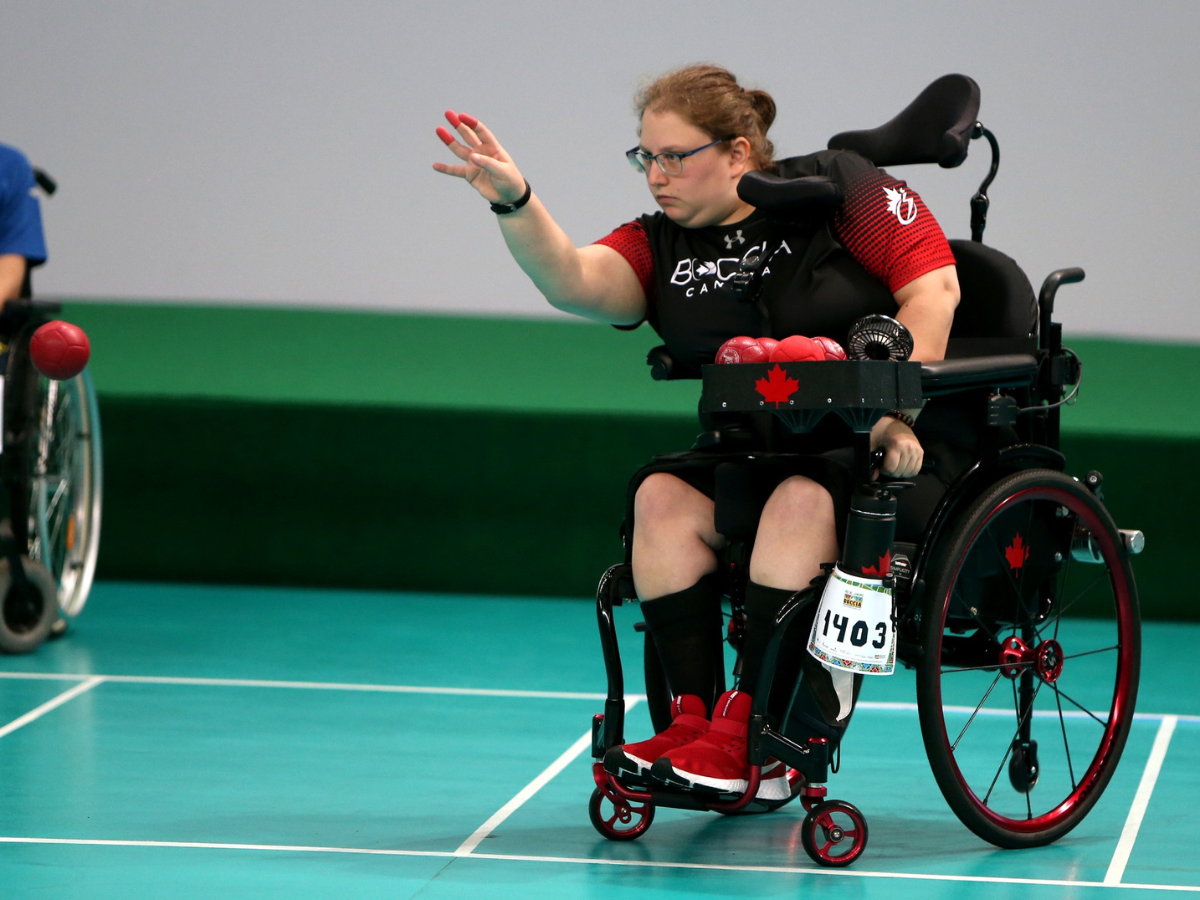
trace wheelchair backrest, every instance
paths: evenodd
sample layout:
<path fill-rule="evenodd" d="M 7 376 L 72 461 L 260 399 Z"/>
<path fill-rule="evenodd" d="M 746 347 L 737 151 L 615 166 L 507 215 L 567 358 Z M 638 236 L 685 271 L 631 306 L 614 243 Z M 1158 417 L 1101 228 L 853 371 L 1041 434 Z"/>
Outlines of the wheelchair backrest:
<path fill-rule="evenodd" d="M 950 240 L 950 245 L 955 257 L 961 295 L 951 330 L 947 358 L 1013 353 L 1030 353 L 1034 349 L 1037 326 L 1037 301 L 1030 281 L 1014 260 L 994 248 L 968 240 Z"/>

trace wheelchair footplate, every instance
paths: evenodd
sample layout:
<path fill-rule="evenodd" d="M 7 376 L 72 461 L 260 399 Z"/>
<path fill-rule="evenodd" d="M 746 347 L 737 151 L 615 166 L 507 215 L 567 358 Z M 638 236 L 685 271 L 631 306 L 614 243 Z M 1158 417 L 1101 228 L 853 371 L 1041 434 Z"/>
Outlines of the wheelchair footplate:
<path fill-rule="evenodd" d="M 609 749 L 624 742 L 625 707 L 623 674 L 612 609 L 632 593 L 628 565 L 611 567 L 601 579 L 597 593 L 597 615 L 608 680 L 605 712 L 592 716 L 592 770 L 595 786 L 588 803 L 589 818 L 597 831 L 608 840 L 625 841 L 638 839 L 649 829 L 658 806 L 733 815 L 769 812 L 799 797 L 807 814 L 802 825 L 802 843 L 810 857 L 821 866 L 848 866 L 860 856 L 866 844 L 867 828 L 862 813 L 846 802 L 828 799 L 824 783 L 828 778 L 830 748 L 825 738 L 811 738 L 804 747 L 773 731 L 762 713 L 751 715 L 747 735 L 749 759 L 752 763 L 746 789 L 740 793 L 711 793 L 668 785 L 647 775 L 604 765 Z M 761 780 L 762 762 L 770 755 L 787 765 L 788 796 L 780 800 L 759 800 L 756 796 Z M 773 667 L 779 641 L 773 639 L 768 663 Z M 801 603 L 792 602 L 789 615 L 794 616 Z"/>
<path fill-rule="evenodd" d="M 811 783 L 789 762 L 801 762 L 793 751 L 804 757 L 813 755 L 820 771 L 826 771 L 826 748 L 824 739 L 813 739 L 811 748 L 788 747 L 790 743 L 769 731 L 764 724 L 752 722 L 751 728 L 760 728 L 766 741 L 777 748 L 781 761 L 788 765 L 787 774 L 790 795 L 786 799 L 769 801 L 756 799 L 761 780 L 762 765 L 750 765 L 746 789 L 740 793 L 721 792 L 670 785 L 650 777 L 624 771 L 612 771 L 601 758 L 593 761 L 593 776 L 596 786 L 589 803 L 589 816 L 595 829 L 607 839 L 619 841 L 635 840 L 648 830 L 659 807 L 737 815 L 770 812 L 798 797 L 806 813 L 801 829 L 802 845 L 813 861 L 826 867 L 845 867 L 858 859 L 866 845 L 867 827 L 864 815 L 854 806 L 843 801 L 828 799 L 824 783 Z M 604 716 L 597 715 L 595 724 L 598 733 Z M 593 747 L 593 756 L 604 748 Z"/>

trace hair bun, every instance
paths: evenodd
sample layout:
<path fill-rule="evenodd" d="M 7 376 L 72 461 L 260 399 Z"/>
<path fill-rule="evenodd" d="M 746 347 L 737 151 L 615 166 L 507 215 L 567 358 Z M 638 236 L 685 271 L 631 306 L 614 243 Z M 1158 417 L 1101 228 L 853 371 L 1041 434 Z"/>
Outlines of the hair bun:
<path fill-rule="evenodd" d="M 776 118 L 776 105 L 769 93 L 759 89 L 755 89 L 746 92 L 750 98 L 752 103 L 762 122 L 764 134 L 770 127 Z"/>

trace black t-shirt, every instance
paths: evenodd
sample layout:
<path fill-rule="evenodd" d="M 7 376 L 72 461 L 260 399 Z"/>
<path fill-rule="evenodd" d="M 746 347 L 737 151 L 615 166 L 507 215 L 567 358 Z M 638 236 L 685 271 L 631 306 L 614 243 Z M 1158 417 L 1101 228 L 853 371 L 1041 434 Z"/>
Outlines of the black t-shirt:
<path fill-rule="evenodd" d="M 724 226 L 684 229 L 661 212 L 641 216 L 599 241 L 621 252 L 639 275 L 647 296 L 647 320 L 659 334 L 679 365 L 692 372 L 713 361 L 721 343 L 736 335 L 786 337 L 795 334 L 830 337 L 844 344 L 851 324 L 870 313 L 894 314 L 898 309 L 892 292 L 919 275 L 954 261 L 938 224 L 913 192 L 863 158 L 848 152 L 827 151 L 780 162 L 776 172 L 787 177 L 824 175 L 842 184 L 846 199 L 837 212 L 815 220 L 785 223 L 758 210 L 742 221 Z M 727 284 L 744 258 L 768 252 L 755 302 L 740 302 Z"/>

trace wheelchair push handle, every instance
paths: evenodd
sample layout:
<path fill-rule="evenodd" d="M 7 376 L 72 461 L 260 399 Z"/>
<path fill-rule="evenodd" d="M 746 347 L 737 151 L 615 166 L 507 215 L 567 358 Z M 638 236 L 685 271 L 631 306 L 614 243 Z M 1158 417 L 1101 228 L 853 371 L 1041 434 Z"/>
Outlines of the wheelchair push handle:
<path fill-rule="evenodd" d="M 1085 279 L 1085 271 L 1079 267 L 1069 267 L 1056 270 L 1050 273 L 1044 281 L 1039 294 L 1038 304 L 1039 310 L 1039 334 L 1043 336 L 1043 341 L 1049 333 L 1055 298 L 1059 287 L 1065 284 L 1079 283 Z"/>

